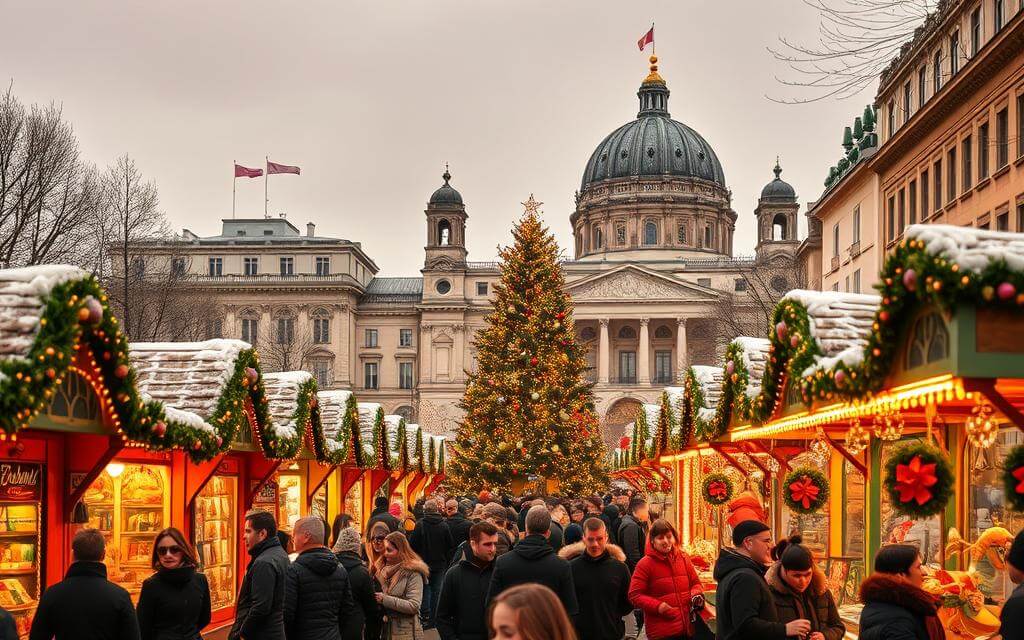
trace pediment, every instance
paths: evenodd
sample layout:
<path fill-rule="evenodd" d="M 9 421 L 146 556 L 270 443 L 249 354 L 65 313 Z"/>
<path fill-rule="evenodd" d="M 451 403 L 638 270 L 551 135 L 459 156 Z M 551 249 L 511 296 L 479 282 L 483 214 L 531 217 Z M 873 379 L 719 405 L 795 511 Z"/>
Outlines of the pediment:
<path fill-rule="evenodd" d="M 715 290 L 679 280 L 670 276 L 631 265 L 627 265 L 610 271 L 585 278 L 567 285 L 567 289 L 575 301 L 606 300 L 689 301 L 715 301 L 719 296 Z"/>

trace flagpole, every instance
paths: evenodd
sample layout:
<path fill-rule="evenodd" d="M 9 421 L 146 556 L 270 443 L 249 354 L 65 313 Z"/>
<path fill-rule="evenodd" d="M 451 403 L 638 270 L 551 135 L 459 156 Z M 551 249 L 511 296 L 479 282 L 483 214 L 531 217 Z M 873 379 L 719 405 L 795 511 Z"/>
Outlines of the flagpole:
<path fill-rule="evenodd" d="M 652 20 L 651 30 L 652 32 L 652 56 L 656 55 L 656 40 L 654 37 L 654 21 Z"/>
<path fill-rule="evenodd" d="M 236 193 L 237 175 L 235 175 L 236 172 L 233 167 L 233 176 L 232 203 L 232 219 L 235 219 L 236 201 Z M 233 164 L 237 167 L 237 161 L 233 159 Z"/>
<path fill-rule="evenodd" d="M 268 204 L 269 200 L 268 193 L 269 166 L 269 156 L 265 156 L 266 163 L 264 177 L 265 175 L 265 219 L 268 215 Z"/>

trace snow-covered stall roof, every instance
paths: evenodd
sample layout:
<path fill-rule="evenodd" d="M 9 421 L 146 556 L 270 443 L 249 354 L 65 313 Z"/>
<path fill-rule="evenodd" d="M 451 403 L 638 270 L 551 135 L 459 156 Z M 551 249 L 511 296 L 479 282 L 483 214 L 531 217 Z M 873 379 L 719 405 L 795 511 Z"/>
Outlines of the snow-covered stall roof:
<path fill-rule="evenodd" d="M 856 366 L 861 363 L 875 316 L 881 303 L 881 298 L 876 295 L 824 291 L 792 290 L 782 298 L 798 302 L 804 306 L 808 315 L 810 335 L 821 351 L 822 356 L 816 356 L 813 364 L 802 372 L 802 376 L 812 375 L 819 370 L 830 370 L 840 362 L 848 366 Z"/>
<path fill-rule="evenodd" d="M 735 339 L 731 342 L 739 347 L 743 362 L 748 374 L 748 381 L 745 393 L 748 398 L 754 398 L 760 393 L 765 369 L 767 364 L 770 341 L 765 338 L 758 338 L 742 336 Z"/>
<path fill-rule="evenodd" d="M 682 411 L 682 405 L 685 395 L 685 387 L 670 386 L 662 389 L 667 396 L 669 407 L 674 420 L 677 425 L 681 417 Z"/>
<path fill-rule="evenodd" d="M 399 415 L 388 414 L 384 416 L 384 423 L 388 450 L 392 460 L 397 462 L 401 453 L 401 449 L 399 437 L 401 428 L 404 418 Z"/>
<path fill-rule="evenodd" d="M 346 411 L 349 400 L 352 396 L 352 391 L 338 389 L 319 391 L 317 395 L 321 424 L 325 445 L 329 449 L 328 454 L 335 454 L 351 444 L 342 440 L 351 435 L 343 433 L 345 425 Z"/>
<path fill-rule="evenodd" d="M 421 427 L 417 424 L 406 424 L 406 444 L 410 465 L 419 465 L 421 461 L 416 446 L 417 438 L 422 438 L 421 433 Z"/>
<path fill-rule="evenodd" d="M 362 402 L 358 402 L 357 407 L 359 418 L 359 439 L 363 454 L 375 460 L 378 453 L 373 447 L 373 436 L 378 414 L 382 409 L 382 405 L 378 403 Z"/>
<path fill-rule="evenodd" d="M 263 374 L 263 381 L 267 396 L 271 422 L 270 427 L 275 433 L 278 439 L 291 440 L 298 436 L 306 426 L 294 424 L 294 416 L 298 408 L 300 392 L 303 386 L 313 380 L 313 376 L 307 371 L 290 371 Z"/>
<path fill-rule="evenodd" d="M 57 285 L 73 280 L 86 278 L 90 275 L 77 267 L 66 265 L 41 265 L 30 267 L 0 270 L 0 360 L 25 358 L 32 346 L 38 333 L 46 299 Z"/>
<path fill-rule="evenodd" d="M 977 272 L 983 271 L 990 264 L 1003 260 L 1012 271 L 1024 271 L 1024 234 L 993 231 L 976 228 L 934 224 L 909 225 L 904 234 L 907 240 L 916 240 L 924 243 L 925 250 L 930 254 L 944 257 L 958 264 L 961 269 Z"/>
<path fill-rule="evenodd" d="M 716 408 L 721 397 L 724 375 L 723 368 L 703 365 L 693 365 L 691 369 L 698 384 L 704 401 L 703 406 L 697 407 L 697 416 L 704 421 L 709 421 L 714 417 Z"/>

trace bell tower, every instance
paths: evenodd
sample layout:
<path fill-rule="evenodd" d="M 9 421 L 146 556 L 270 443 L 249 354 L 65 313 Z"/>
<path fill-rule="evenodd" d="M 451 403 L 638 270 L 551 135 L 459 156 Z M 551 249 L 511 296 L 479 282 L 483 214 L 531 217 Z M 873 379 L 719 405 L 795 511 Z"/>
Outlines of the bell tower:
<path fill-rule="evenodd" d="M 427 244 L 425 248 L 425 261 L 424 265 L 426 269 L 447 269 L 465 264 L 466 259 L 465 232 L 467 215 L 461 194 L 450 185 L 451 176 L 446 165 L 443 176 L 444 184 L 432 194 L 425 211 L 427 222 Z"/>
<path fill-rule="evenodd" d="M 794 254 L 799 243 L 797 235 L 797 215 L 799 208 L 794 188 L 780 177 L 782 169 L 777 158 L 773 171 L 775 176 L 762 190 L 755 213 L 757 219 L 758 239 L 755 250 L 757 258 L 762 259 L 782 251 Z"/>

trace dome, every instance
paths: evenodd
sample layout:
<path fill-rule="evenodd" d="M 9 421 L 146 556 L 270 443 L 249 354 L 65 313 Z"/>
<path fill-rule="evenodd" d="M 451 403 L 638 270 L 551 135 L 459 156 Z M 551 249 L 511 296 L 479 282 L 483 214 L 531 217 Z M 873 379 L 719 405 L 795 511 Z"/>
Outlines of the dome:
<path fill-rule="evenodd" d="M 442 176 L 444 180 L 444 184 L 434 192 L 431 196 L 428 204 L 446 206 L 454 205 L 463 206 L 463 200 L 461 194 L 449 184 L 451 176 L 446 166 L 446 170 Z"/>
<path fill-rule="evenodd" d="M 763 200 L 770 200 L 777 201 L 781 200 L 796 201 L 796 194 L 794 189 L 791 185 L 780 178 L 782 170 L 777 159 L 776 165 L 773 170 L 775 174 L 775 179 L 767 184 L 762 190 L 760 198 Z"/>
<path fill-rule="evenodd" d="M 667 106 L 669 91 L 664 81 L 657 72 L 656 57 L 651 56 L 651 72 L 644 81 L 638 93 L 641 108 L 636 119 L 616 129 L 601 142 L 590 157 L 583 175 L 581 190 L 602 180 L 641 176 L 673 176 L 699 178 L 726 187 L 723 169 L 714 151 L 704 138 L 690 127 L 670 118 Z"/>

